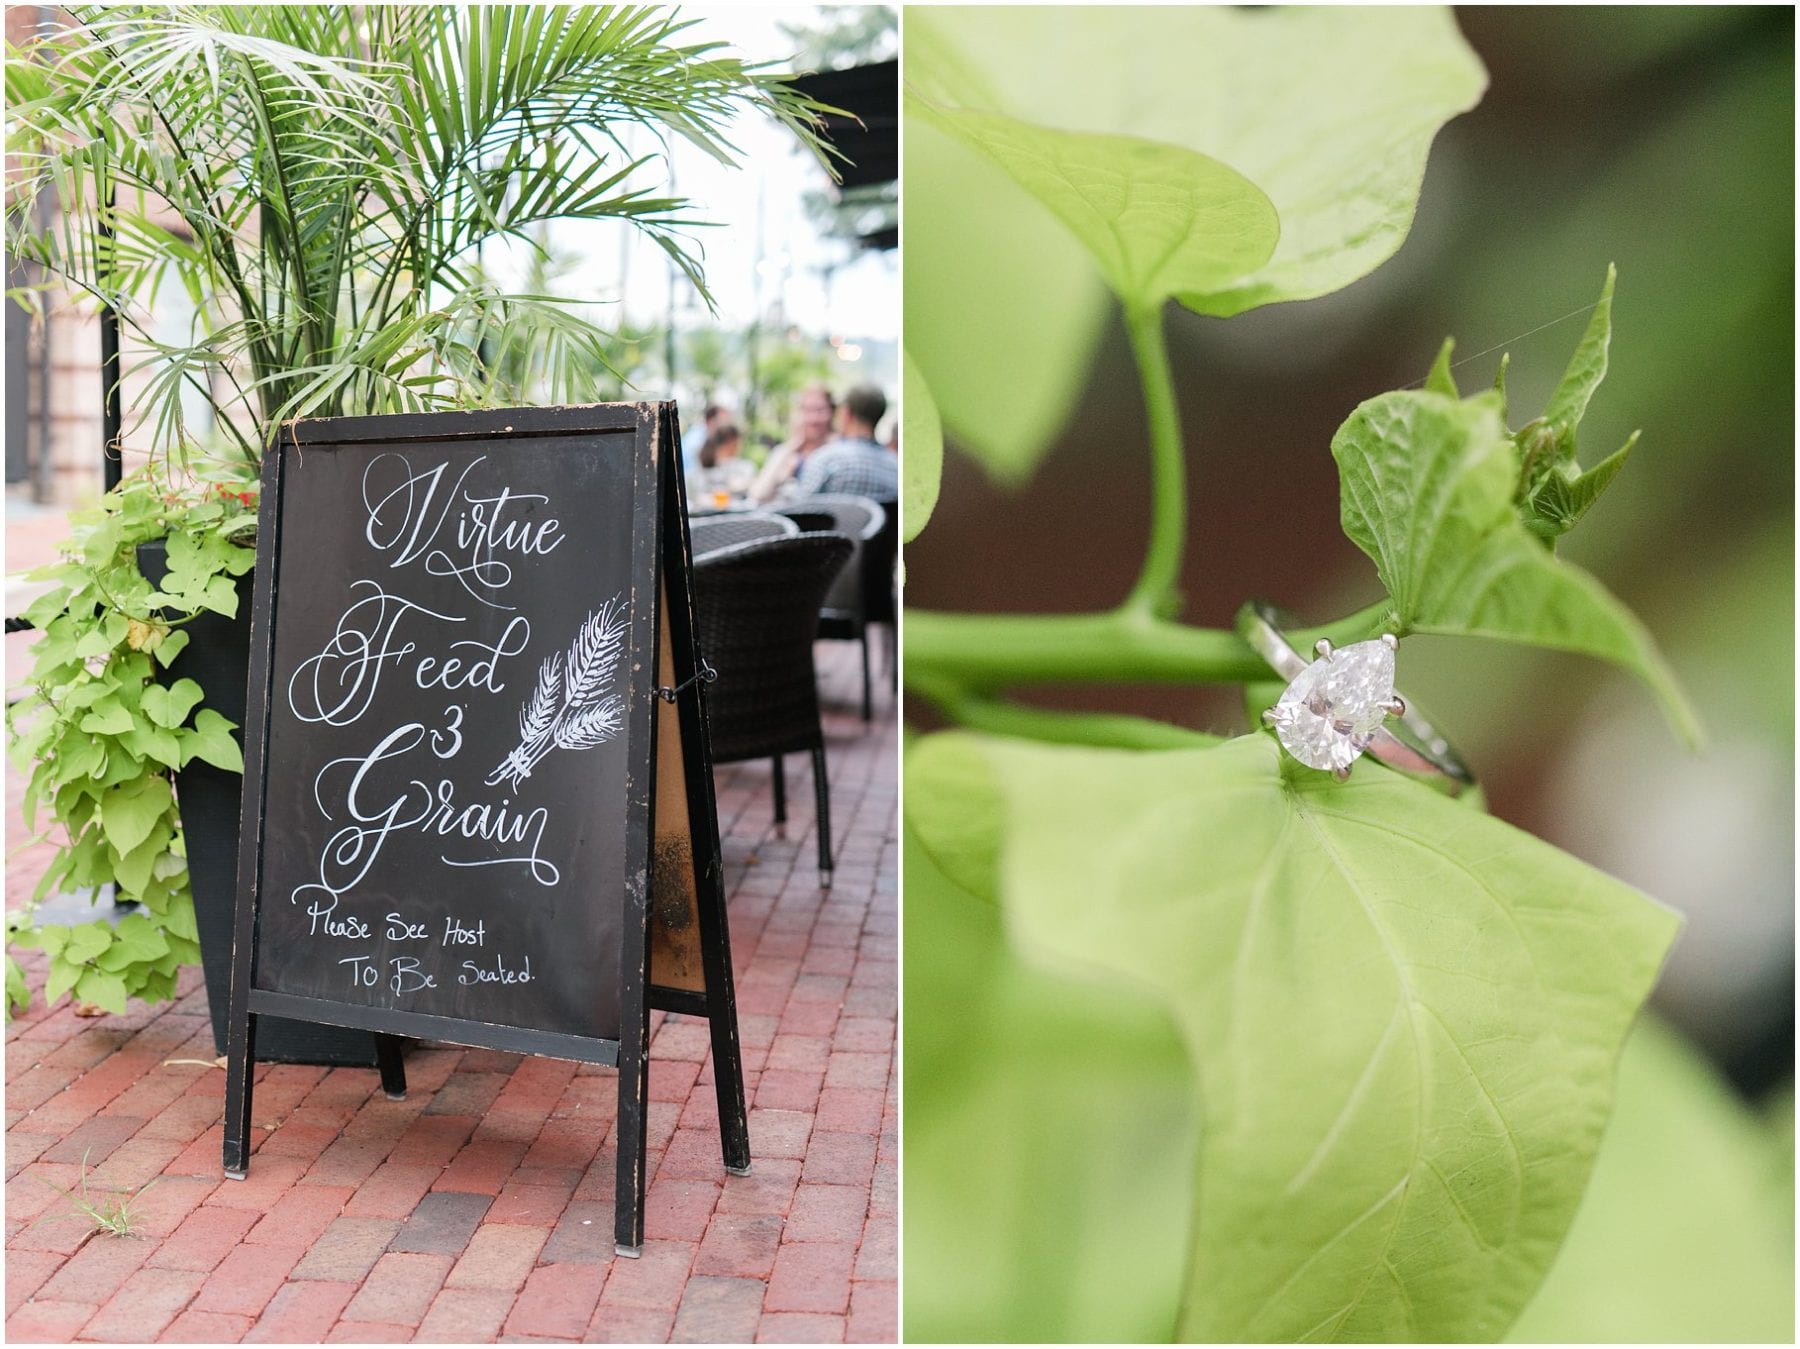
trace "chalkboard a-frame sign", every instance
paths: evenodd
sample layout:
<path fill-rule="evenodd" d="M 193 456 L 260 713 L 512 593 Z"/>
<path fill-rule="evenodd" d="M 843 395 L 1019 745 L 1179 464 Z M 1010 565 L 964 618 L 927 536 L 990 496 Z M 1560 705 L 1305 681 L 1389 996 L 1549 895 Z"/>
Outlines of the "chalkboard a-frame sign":
<path fill-rule="evenodd" d="M 749 1149 L 701 672 L 696 648 L 677 415 L 667 402 L 309 420 L 284 425 L 263 463 L 228 1041 L 223 1167 L 235 1179 L 247 1174 L 256 1017 L 270 1015 L 374 1031 L 389 1094 L 404 1093 L 398 1035 L 619 1066 L 616 1240 L 621 1254 L 637 1254 L 643 1231 L 649 1013 L 652 1007 L 709 1018 L 725 1168 L 747 1173 Z"/>

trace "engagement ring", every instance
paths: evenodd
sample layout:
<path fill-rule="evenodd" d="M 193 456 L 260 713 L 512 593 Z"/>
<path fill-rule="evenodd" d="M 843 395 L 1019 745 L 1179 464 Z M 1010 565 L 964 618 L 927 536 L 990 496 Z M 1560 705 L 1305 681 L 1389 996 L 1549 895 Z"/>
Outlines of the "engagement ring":
<path fill-rule="evenodd" d="M 1411 708 L 1393 686 L 1398 639 L 1392 634 L 1338 648 L 1321 638 L 1310 663 L 1296 651 L 1278 628 L 1272 606 L 1253 600 L 1240 609 L 1236 625 L 1241 637 L 1289 684 L 1276 704 L 1262 714 L 1286 752 L 1302 764 L 1348 778 L 1351 764 L 1365 752 L 1404 774 L 1418 778 L 1454 797 L 1473 784 L 1473 776 L 1444 738 Z"/>

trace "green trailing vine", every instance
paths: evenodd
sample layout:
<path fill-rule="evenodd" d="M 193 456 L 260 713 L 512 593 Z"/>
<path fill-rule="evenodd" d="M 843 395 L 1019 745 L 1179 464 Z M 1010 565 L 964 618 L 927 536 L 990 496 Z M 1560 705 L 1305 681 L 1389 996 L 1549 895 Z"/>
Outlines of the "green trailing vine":
<path fill-rule="evenodd" d="M 33 842 L 49 839 L 57 848 L 33 894 L 33 904 L 54 892 L 117 884 L 119 896 L 142 906 L 115 925 L 103 918 L 74 926 L 35 923 L 29 910 L 8 915 L 9 943 L 44 950 L 49 961 L 44 994 L 50 1002 L 71 991 L 77 1000 L 121 1013 L 129 996 L 152 1002 L 172 997 L 179 965 L 197 963 L 199 950 L 174 783 L 174 774 L 197 759 L 234 773 L 243 771 L 233 723 L 204 705 L 196 681 L 162 677 L 190 640 L 185 627 L 200 613 L 237 614 L 238 578 L 254 566 L 255 483 L 241 478 L 175 484 L 153 465 L 133 475 L 92 509 L 75 513 L 59 560 L 27 574 L 48 587 L 23 614 L 41 634 L 31 648 L 26 695 L 9 710 L 10 752 L 17 770 L 28 775 L 22 811 Z M 139 571 L 137 546 L 167 539 L 168 573 L 156 587 Z M 29 995 L 15 958 L 8 953 L 8 1014 L 27 1005 Z"/>

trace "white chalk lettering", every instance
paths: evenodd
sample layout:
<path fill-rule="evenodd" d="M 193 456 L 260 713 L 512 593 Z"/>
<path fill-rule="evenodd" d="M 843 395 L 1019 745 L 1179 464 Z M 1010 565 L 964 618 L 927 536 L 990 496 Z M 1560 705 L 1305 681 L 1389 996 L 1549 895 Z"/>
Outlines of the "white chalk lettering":
<path fill-rule="evenodd" d="M 429 939 L 426 925 L 410 923 L 397 913 L 389 913 L 386 917 L 387 928 L 386 935 L 388 940 L 397 941 L 418 939 L 422 940 Z"/>
<path fill-rule="evenodd" d="M 487 457 L 474 458 L 447 486 L 448 462 L 417 470 L 404 454 L 384 454 L 370 461 L 363 475 L 363 502 L 368 517 L 364 536 L 373 549 L 391 556 L 390 570 L 421 562 L 428 575 L 454 578 L 470 596 L 490 607 L 510 609 L 495 596 L 513 581 L 513 567 L 496 555 L 504 552 L 523 557 L 548 555 L 564 542 L 558 518 L 531 520 L 508 515 L 509 505 L 549 501 L 542 493 L 516 493 L 504 485 L 496 495 L 475 496 L 466 486 L 470 475 Z M 455 555 L 445 547 L 454 538 Z"/>
<path fill-rule="evenodd" d="M 462 972 L 458 977 L 458 983 L 466 985 L 495 983 L 504 985 L 528 983 L 532 981 L 529 956 L 522 961 L 522 969 L 515 970 L 507 966 L 504 956 L 495 954 L 493 968 L 485 968 L 471 961 L 462 962 Z"/>
<path fill-rule="evenodd" d="M 485 929 L 484 922 L 478 920 L 472 929 L 464 926 L 460 920 L 446 915 L 443 945 L 482 945 L 485 938 Z"/>

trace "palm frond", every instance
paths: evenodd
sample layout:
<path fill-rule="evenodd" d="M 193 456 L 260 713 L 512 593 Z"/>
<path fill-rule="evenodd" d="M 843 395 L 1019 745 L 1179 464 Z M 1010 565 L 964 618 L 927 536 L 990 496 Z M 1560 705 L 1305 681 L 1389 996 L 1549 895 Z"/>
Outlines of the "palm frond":
<path fill-rule="evenodd" d="M 116 309 L 146 341 L 158 447 L 187 443 L 190 430 L 166 403 L 200 381 L 218 403 L 218 426 L 254 425 L 253 444 L 288 416 L 466 406 L 502 398 L 592 398 L 611 369 L 608 335 L 571 306 L 538 294 L 510 294 L 471 278 L 468 260 L 485 240 L 515 239 L 537 248 L 534 230 L 551 219 L 616 220 L 662 248 L 710 305 L 689 202 L 661 188 L 668 140 L 679 136 L 727 164 L 739 159 L 728 128 L 746 110 L 776 119 L 824 158 L 812 104 L 773 73 L 686 38 L 689 21 L 653 6 L 125 5 L 73 7 L 71 24 L 45 26 L 22 46 L 7 48 L 8 249 Z M 185 346 L 153 341 L 151 311 L 166 285 L 178 284 L 202 313 L 201 333 Z M 47 193 L 58 203 L 41 226 L 38 202 Z M 662 149 L 643 153 L 644 132 Z"/>

